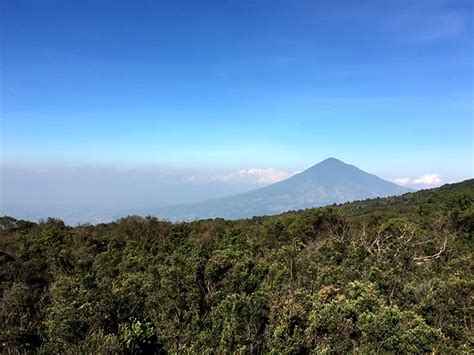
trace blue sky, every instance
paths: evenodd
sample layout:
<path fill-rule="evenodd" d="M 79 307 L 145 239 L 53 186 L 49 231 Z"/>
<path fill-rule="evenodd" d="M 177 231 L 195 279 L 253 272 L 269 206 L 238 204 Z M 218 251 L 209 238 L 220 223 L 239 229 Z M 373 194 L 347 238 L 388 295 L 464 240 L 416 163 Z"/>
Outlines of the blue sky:
<path fill-rule="evenodd" d="M 266 0 L 204 1 L 19 1 L 2 1 L 1 132 L 2 161 L 4 165 L 41 166 L 164 166 L 182 169 L 231 171 L 252 168 L 294 171 L 306 168 L 332 155 L 385 178 L 409 183 L 426 174 L 438 174 L 442 182 L 462 180 L 473 176 L 473 1 L 404 0 L 390 1 L 291 1 Z"/>

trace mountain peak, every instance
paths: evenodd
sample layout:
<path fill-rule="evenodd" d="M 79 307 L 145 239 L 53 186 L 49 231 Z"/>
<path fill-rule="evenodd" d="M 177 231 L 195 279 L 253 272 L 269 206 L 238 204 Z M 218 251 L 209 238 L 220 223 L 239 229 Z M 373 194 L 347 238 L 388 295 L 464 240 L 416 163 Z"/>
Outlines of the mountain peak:
<path fill-rule="evenodd" d="M 340 160 L 333 157 L 330 157 L 326 159 L 315 165 L 330 164 L 342 164 L 347 165 L 347 164 Z"/>
<path fill-rule="evenodd" d="M 333 157 L 330 157 L 314 165 L 306 170 L 302 172 L 302 174 L 307 173 L 321 173 L 322 171 L 331 172 L 336 172 L 345 171 L 351 168 L 353 169 L 357 169 L 357 168 L 342 161 Z"/>

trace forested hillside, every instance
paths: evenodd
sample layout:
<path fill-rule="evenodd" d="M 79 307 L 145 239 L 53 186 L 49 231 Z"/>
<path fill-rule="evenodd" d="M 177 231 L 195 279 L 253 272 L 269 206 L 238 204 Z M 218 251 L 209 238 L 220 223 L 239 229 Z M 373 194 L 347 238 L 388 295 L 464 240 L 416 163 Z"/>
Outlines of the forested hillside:
<path fill-rule="evenodd" d="M 0 275 L 2 298 L 0 321 L 0 351 L 10 353 L 36 352 L 47 353 L 272 353 L 449 353 L 469 353 L 472 342 L 473 287 L 474 179 L 465 182 L 390 198 L 383 198 L 246 220 L 228 221 L 217 219 L 175 224 L 153 218 L 130 217 L 106 224 L 71 227 L 54 218 L 36 224 L 3 216 L 0 221 Z"/>

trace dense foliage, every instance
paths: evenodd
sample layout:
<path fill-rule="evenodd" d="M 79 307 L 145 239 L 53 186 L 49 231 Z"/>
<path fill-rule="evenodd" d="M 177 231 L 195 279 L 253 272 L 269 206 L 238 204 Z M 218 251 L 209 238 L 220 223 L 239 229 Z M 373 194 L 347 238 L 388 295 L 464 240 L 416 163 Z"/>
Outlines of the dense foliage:
<path fill-rule="evenodd" d="M 3 216 L 0 221 L 0 276 L 2 299 L 0 314 L 0 351 L 14 353 L 30 352 L 55 353 L 220 353 L 227 352 L 250 353 L 388 353 L 469 353 L 472 342 L 473 287 L 472 268 L 474 221 L 474 179 L 462 183 L 392 198 L 370 200 L 247 220 L 229 221 L 218 219 L 175 224 L 153 218 L 128 217 L 109 224 L 70 227 L 55 219 L 34 223 Z"/>

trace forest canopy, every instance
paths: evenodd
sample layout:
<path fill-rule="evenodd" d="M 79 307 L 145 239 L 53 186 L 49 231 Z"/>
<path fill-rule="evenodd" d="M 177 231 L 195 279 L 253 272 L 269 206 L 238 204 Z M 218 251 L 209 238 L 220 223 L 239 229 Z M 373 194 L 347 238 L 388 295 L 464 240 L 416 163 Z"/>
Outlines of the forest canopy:
<path fill-rule="evenodd" d="M 469 352 L 472 341 L 473 287 L 474 179 L 464 182 L 389 198 L 382 198 L 287 213 L 277 216 L 231 221 L 219 219 L 172 223 L 155 218 L 131 216 L 108 224 L 67 226 L 61 220 L 49 219 L 35 223 L 5 216 L 0 218 L 0 281 L 2 296 L 0 315 L 0 351 L 8 353 L 38 352 L 43 353 L 224 353 L 228 352 L 249 353 L 426 353 Z"/>

